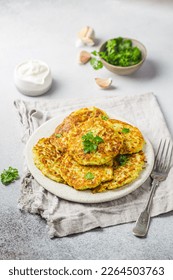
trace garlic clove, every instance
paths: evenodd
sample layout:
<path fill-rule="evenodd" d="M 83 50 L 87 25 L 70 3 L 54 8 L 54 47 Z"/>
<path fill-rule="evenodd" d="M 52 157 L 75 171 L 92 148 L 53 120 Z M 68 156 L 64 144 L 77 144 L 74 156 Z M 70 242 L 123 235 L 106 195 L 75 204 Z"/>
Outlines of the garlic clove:
<path fill-rule="evenodd" d="M 90 38 L 86 37 L 82 39 L 82 40 L 85 45 L 92 46 L 95 44 L 94 40 Z"/>
<path fill-rule="evenodd" d="M 98 86 L 103 89 L 106 89 L 110 87 L 112 83 L 112 79 L 110 78 L 105 79 L 99 78 L 95 78 L 95 81 Z"/>
<path fill-rule="evenodd" d="M 86 64 L 91 58 L 91 54 L 88 52 L 83 50 L 83 51 L 80 52 L 78 56 L 78 63 L 81 64 Z"/>
<path fill-rule="evenodd" d="M 80 39 L 85 38 L 89 38 L 94 39 L 95 37 L 95 33 L 93 28 L 88 26 L 85 27 L 81 29 L 81 30 L 78 34 L 78 36 Z"/>
<path fill-rule="evenodd" d="M 96 43 L 94 42 L 95 36 L 95 34 L 94 29 L 88 26 L 87 26 L 83 28 L 82 28 L 80 32 L 78 33 L 78 37 L 85 45 L 92 46 Z"/>
<path fill-rule="evenodd" d="M 86 37 L 87 32 L 88 28 L 88 26 L 85 27 L 80 30 L 80 32 L 78 32 L 78 36 L 80 39 L 84 37 Z"/>

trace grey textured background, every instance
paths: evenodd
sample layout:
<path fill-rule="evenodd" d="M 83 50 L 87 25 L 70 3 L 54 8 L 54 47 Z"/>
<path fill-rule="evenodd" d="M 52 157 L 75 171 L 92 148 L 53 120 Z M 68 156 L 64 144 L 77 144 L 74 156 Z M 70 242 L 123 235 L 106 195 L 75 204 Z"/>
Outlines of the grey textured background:
<path fill-rule="evenodd" d="M 0 146 L 0 171 L 9 166 L 17 167 L 22 175 L 23 155 L 23 147 L 20 140 L 21 130 L 17 115 L 13 106 L 13 99 L 22 98 L 26 100 L 41 100 L 45 98 L 56 99 L 73 98 L 81 96 L 92 98 L 92 96 L 113 95 L 141 93 L 152 91 L 156 94 L 160 103 L 171 132 L 173 132 L 172 106 L 173 102 L 172 92 L 172 82 L 173 42 L 172 38 L 173 14 L 173 1 L 120 1 L 114 0 L 96 1 L 63 0 L 52 1 L 38 0 L 34 1 L 20 0 L 0 1 L 0 74 L 1 82 L 0 99 L 0 125 L 1 129 Z M 22 213 L 17 209 L 20 187 L 19 180 L 17 182 L 7 187 L 0 185 L 0 259 L 173 259 L 173 244 L 172 240 L 173 228 L 173 214 L 169 213 L 153 219 L 147 239 L 138 239 L 132 235 L 133 223 L 102 229 L 98 229 L 85 233 L 58 239 L 49 240 L 45 222 L 38 216 L 34 216 L 27 213 Z M 142 41 L 147 48 L 148 52 L 147 60 L 139 72 L 130 77 L 122 77 L 111 74 L 104 69 L 97 73 L 91 69 L 89 65 L 79 67 L 76 62 L 76 56 L 78 51 L 75 47 L 76 34 L 84 25 L 92 25 L 95 29 L 98 40 L 102 41 L 115 36 L 128 36 Z M 27 58 L 36 58 L 41 59 L 49 64 L 52 70 L 54 81 L 53 86 L 50 92 L 39 98 L 24 97 L 15 89 L 13 81 L 13 73 L 15 65 Z M 99 90 L 95 85 L 93 80 L 95 76 L 104 77 L 112 76 L 114 89 L 104 92 Z"/>

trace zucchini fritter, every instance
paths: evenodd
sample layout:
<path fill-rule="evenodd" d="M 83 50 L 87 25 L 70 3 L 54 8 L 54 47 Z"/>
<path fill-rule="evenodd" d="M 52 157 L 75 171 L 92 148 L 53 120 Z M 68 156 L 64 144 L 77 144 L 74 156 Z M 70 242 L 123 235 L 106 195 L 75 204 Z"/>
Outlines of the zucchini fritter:
<path fill-rule="evenodd" d="M 83 190 L 95 188 L 96 186 L 100 185 L 101 182 L 112 180 L 113 176 L 113 167 L 105 166 L 84 166 L 77 163 L 72 157 L 67 154 L 63 157 L 59 170 L 61 175 L 68 185 L 73 187 L 78 190 Z"/>
<path fill-rule="evenodd" d="M 120 120 L 109 119 L 109 122 L 112 124 L 115 131 L 116 132 L 121 133 L 123 141 L 123 144 L 120 151 L 120 154 L 130 154 L 138 152 L 142 150 L 145 143 L 144 139 L 141 133 L 138 128 L 131 125 L 125 122 L 119 121 Z"/>
<path fill-rule="evenodd" d="M 67 150 L 68 134 L 70 131 L 70 130 L 85 122 L 90 119 L 101 118 L 108 118 L 108 115 L 102 110 L 98 108 L 94 107 L 91 107 L 87 108 L 82 108 L 78 110 L 73 112 L 68 116 L 67 116 L 61 124 L 57 126 L 54 133 L 51 137 L 51 142 L 56 146 L 57 150 L 64 152 Z"/>
<path fill-rule="evenodd" d="M 105 164 L 118 154 L 121 148 L 122 144 L 121 135 L 115 132 L 111 125 L 108 122 L 98 118 L 97 118 L 86 121 L 79 126 L 74 128 L 69 135 L 68 146 L 68 150 L 70 154 L 79 164 L 84 165 L 101 165 Z M 87 144 L 89 149 L 89 144 L 93 149 L 87 151 Z M 88 141 L 87 139 L 88 136 Z"/>
<path fill-rule="evenodd" d="M 56 151 L 55 147 L 51 144 L 50 139 L 51 138 L 41 138 L 33 148 L 33 156 L 34 162 L 38 169 L 46 176 L 54 181 L 63 183 L 64 181 L 59 172 L 59 167 L 61 163 L 62 156 L 61 153 Z"/>
<path fill-rule="evenodd" d="M 118 188 L 130 183 L 136 179 L 139 175 L 145 165 L 145 156 L 144 154 L 141 150 L 140 152 L 133 154 L 126 155 L 122 155 L 122 161 L 119 161 L 119 158 L 115 159 L 114 165 L 113 178 L 114 179 L 109 182 L 107 182 L 103 183 L 99 186 L 93 190 L 93 193 L 102 192 L 106 190 L 109 190 Z"/>
<path fill-rule="evenodd" d="M 127 123 L 113 119 L 109 119 L 108 115 L 101 109 L 95 107 L 83 108 L 73 112 L 63 120 L 63 122 L 57 126 L 53 134 L 48 138 L 41 138 L 33 148 L 33 156 L 34 162 L 37 167 L 44 175 L 53 180 L 60 183 L 64 183 L 78 190 L 84 190 L 91 189 L 93 193 L 103 192 L 107 190 L 112 190 L 128 184 L 135 180 L 140 174 L 145 164 L 145 156 L 142 150 L 144 146 L 145 141 L 139 129 Z"/>

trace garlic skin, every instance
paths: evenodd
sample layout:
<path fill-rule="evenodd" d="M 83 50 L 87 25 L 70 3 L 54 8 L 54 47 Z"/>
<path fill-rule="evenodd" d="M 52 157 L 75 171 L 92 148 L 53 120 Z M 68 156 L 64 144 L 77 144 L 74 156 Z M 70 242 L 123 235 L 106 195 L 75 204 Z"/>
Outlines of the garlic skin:
<path fill-rule="evenodd" d="M 86 64 L 91 58 L 91 54 L 88 52 L 84 50 L 82 52 L 81 50 L 79 54 L 78 55 L 78 63 L 81 64 Z"/>
<path fill-rule="evenodd" d="M 84 44 L 85 45 L 90 46 L 94 46 L 95 44 L 94 40 L 91 38 L 86 37 L 82 39 L 82 40 Z"/>
<path fill-rule="evenodd" d="M 93 46 L 95 43 L 95 32 L 93 28 L 88 26 L 87 26 L 83 28 L 82 28 L 78 34 L 78 39 L 76 43 L 76 45 L 78 48 L 81 44 L 89 46 Z"/>
<path fill-rule="evenodd" d="M 112 79 L 110 78 L 105 79 L 99 78 L 95 78 L 95 81 L 98 86 L 102 89 L 106 89 L 110 88 L 110 87 L 112 83 Z"/>
<path fill-rule="evenodd" d="M 84 47 L 85 45 L 81 39 L 77 39 L 75 44 L 77 48 Z"/>

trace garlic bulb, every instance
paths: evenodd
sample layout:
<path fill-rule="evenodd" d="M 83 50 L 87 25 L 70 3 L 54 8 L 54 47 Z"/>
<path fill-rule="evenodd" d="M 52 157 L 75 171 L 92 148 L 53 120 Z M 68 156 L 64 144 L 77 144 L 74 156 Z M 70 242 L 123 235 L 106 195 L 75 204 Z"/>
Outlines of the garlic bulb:
<path fill-rule="evenodd" d="M 96 43 L 94 42 L 95 38 L 95 34 L 94 29 L 88 26 L 87 26 L 83 28 L 82 28 L 78 34 L 78 39 L 76 43 L 76 46 L 81 46 L 82 44 L 85 45 L 92 46 Z"/>

